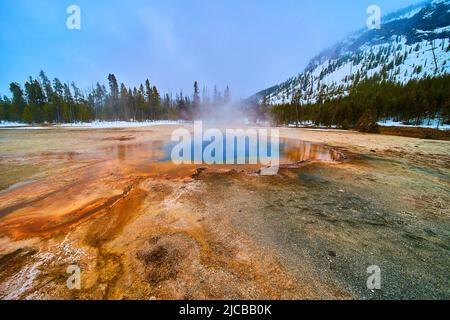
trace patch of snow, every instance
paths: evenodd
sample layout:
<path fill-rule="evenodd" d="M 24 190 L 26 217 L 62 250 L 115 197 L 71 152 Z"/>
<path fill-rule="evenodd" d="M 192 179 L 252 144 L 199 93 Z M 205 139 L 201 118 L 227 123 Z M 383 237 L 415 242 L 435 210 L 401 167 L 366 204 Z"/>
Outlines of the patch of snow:
<path fill-rule="evenodd" d="M 16 122 L 2 121 L 0 121 L 0 128 L 9 127 L 20 127 L 27 126 L 27 124 L 20 123 Z"/>
<path fill-rule="evenodd" d="M 34 126 L 26 124 L 6 122 L 0 126 L 1 129 L 22 130 L 47 130 L 60 128 L 93 129 L 108 129 L 131 128 L 135 128 L 155 126 L 166 125 L 181 125 L 185 122 L 179 121 L 153 121 L 137 122 L 115 121 L 96 121 L 94 122 L 81 122 L 77 123 L 61 124 L 46 126 Z"/>
<path fill-rule="evenodd" d="M 425 128 L 429 128 L 436 129 L 438 125 L 437 120 L 425 120 L 422 124 L 418 126 L 410 124 L 405 124 L 402 122 L 395 121 L 391 119 L 389 120 L 377 122 L 380 126 L 391 127 L 412 127 Z M 439 126 L 439 130 L 445 131 L 446 130 L 450 130 L 450 125 L 446 125 L 442 124 Z"/>
<path fill-rule="evenodd" d="M 434 13 L 436 11 L 430 11 L 432 12 L 428 12 L 428 13 L 424 15 L 422 19 L 424 20 L 426 19 L 430 19 Z"/>
<path fill-rule="evenodd" d="M 50 127 L 34 126 L 26 125 L 27 124 L 19 126 L 11 127 L 8 126 L 4 127 L 0 127 L 0 129 L 17 130 L 47 130 L 52 128 Z"/>
<path fill-rule="evenodd" d="M 384 22 L 385 23 L 387 23 L 392 22 L 397 20 L 408 19 L 413 17 L 420 12 L 423 8 L 424 7 L 419 7 L 403 15 L 394 18 Z"/>
<path fill-rule="evenodd" d="M 450 31 L 450 26 L 445 26 L 447 27 L 438 28 L 432 31 L 425 31 L 418 29 L 416 29 L 416 33 L 421 34 L 438 34 Z"/>
<path fill-rule="evenodd" d="M 68 128 L 77 128 L 100 129 L 105 129 L 126 128 L 130 128 L 143 127 L 163 125 L 178 125 L 182 123 L 178 121 L 151 121 L 137 122 L 115 121 L 108 122 L 100 121 L 96 121 L 89 123 L 82 123 L 84 122 L 79 123 L 63 124 L 57 126 L 57 127 Z"/>

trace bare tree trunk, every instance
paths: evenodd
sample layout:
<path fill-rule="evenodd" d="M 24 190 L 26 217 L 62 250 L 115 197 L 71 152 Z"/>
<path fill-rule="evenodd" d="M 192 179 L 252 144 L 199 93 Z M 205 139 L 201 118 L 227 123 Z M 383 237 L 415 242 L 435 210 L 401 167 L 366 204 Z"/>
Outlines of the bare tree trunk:
<path fill-rule="evenodd" d="M 436 76 L 439 70 L 437 62 L 437 60 L 435 52 L 435 40 L 434 40 L 431 42 L 432 46 L 432 50 L 435 66 L 435 74 Z"/>

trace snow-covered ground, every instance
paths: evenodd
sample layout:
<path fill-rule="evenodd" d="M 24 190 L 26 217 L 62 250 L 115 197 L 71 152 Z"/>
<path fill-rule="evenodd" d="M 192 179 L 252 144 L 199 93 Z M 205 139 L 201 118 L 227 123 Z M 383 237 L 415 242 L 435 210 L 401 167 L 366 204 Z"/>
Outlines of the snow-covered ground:
<path fill-rule="evenodd" d="M 177 125 L 182 124 L 182 122 L 176 121 L 151 121 L 137 122 L 115 121 L 107 121 L 109 122 L 101 121 L 97 121 L 89 123 L 78 123 L 64 124 L 58 125 L 58 127 L 69 128 L 94 128 L 92 129 L 99 128 L 109 129 L 120 128 L 128 128 L 143 127 L 163 125 Z"/>
<path fill-rule="evenodd" d="M 385 121 L 381 121 L 378 123 L 380 126 L 384 126 L 389 127 L 389 126 L 402 127 L 412 127 L 429 128 L 436 129 L 438 125 L 437 120 L 433 120 L 425 121 L 420 125 L 418 126 L 405 124 L 401 122 L 397 122 L 392 120 L 387 120 Z M 442 130 L 450 130 L 450 125 L 439 124 L 439 129 Z"/>
<path fill-rule="evenodd" d="M 26 124 L 13 122 L 5 122 L 1 121 L 0 124 L 0 128 L 4 129 L 25 130 L 37 130 L 41 129 L 64 128 L 91 129 L 105 129 L 128 128 L 134 128 L 154 126 L 165 125 L 180 125 L 184 123 L 180 121 L 153 121 L 137 122 L 115 121 L 106 121 L 84 122 L 65 124 L 60 124 L 48 126 L 34 126 Z"/>
<path fill-rule="evenodd" d="M 4 121 L 0 121 L 0 128 L 7 127 L 23 127 L 27 126 L 26 124 L 14 122 Z"/>

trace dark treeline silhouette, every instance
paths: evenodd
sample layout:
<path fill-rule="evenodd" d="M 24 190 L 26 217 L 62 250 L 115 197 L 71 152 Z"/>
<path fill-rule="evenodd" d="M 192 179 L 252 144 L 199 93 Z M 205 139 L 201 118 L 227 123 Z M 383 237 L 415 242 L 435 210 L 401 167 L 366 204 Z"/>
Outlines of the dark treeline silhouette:
<path fill-rule="evenodd" d="M 195 82 L 193 95 L 186 95 L 181 91 L 174 96 L 170 93 L 161 95 L 156 86 L 152 85 L 148 79 L 138 87 L 130 88 L 123 84 L 119 84 L 114 74 L 108 75 L 108 88 L 98 82 L 96 86 L 86 91 L 79 89 L 75 83 L 63 83 L 57 77 L 51 82 L 42 70 L 37 80 L 30 77 L 23 86 L 17 83 L 10 83 L 11 97 L 0 96 L 0 120 L 30 123 L 61 123 L 84 122 L 96 120 L 114 121 L 119 120 L 125 121 L 166 120 L 189 120 L 208 116 L 213 113 L 215 108 L 221 106 L 229 104 L 231 100 L 231 93 L 228 85 L 222 94 L 215 86 L 212 99 L 208 89 L 204 86 L 202 96 L 200 96 L 199 84 Z"/>
<path fill-rule="evenodd" d="M 383 81 L 377 78 L 367 79 L 351 89 L 347 96 L 331 100 L 325 100 L 312 104 L 301 104 L 301 94 L 295 94 L 291 103 L 272 106 L 268 106 L 265 100 L 253 109 L 260 110 L 257 116 L 264 120 L 268 116 L 264 111 L 270 109 L 270 113 L 273 123 L 280 125 L 310 123 L 323 126 L 336 126 L 342 128 L 357 128 L 362 123 L 370 124 L 387 119 L 391 119 L 401 122 L 419 125 L 431 119 L 438 119 L 439 125 L 450 123 L 450 74 L 439 77 L 413 80 L 405 84 Z"/>

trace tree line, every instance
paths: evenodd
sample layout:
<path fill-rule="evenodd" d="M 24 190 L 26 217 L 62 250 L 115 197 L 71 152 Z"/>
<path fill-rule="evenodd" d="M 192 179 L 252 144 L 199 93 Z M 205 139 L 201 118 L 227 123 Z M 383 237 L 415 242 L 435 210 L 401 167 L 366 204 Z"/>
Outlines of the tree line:
<path fill-rule="evenodd" d="M 303 104 L 302 89 L 295 92 L 290 103 L 270 105 L 266 96 L 258 103 L 252 102 L 229 111 L 231 103 L 231 91 L 228 85 L 223 92 L 214 87 L 212 95 L 207 87 L 203 87 L 201 92 L 198 82 L 194 83 L 192 94 L 184 94 L 182 90 L 174 95 L 170 93 L 160 94 L 159 89 L 148 80 L 137 87 L 131 88 L 123 84 L 119 84 L 114 74 L 108 75 L 108 87 L 99 83 L 89 90 L 85 91 L 79 89 L 75 83 L 63 83 L 57 77 L 51 82 L 42 70 L 37 79 L 29 78 L 23 86 L 15 82 L 10 84 L 11 97 L 0 97 L 0 120 L 29 123 L 61 123 L 84 122 L 98 120 L 147 121 L 168 120 L 219 119 L 224 116 L 224 112 L 231 113 L 237 110 L 241 117 L 245 117 L 253 123 L 270 121 L 276 125 L 298 125 L 310 123 L 320 126 L 335 127 L 346 129 L 370 126 L 379 121 L 387 119 L 418 125 L 431 119 L 438 119 L 439 125 L 450 123 L 450 75 L 414 80 L 404 84 L 384 79 L 378 76 L 364 80 L 349 89 L 347 95 L 336 98 L 327 98 L 326 94 L 320 95 L 314 103 Z"/>
<path fill-rule="evenodd" d="M 388 119 L 411 124 L 419 125 L 429 120 L 437 119 L 440 125 L 450 123 L 450 74 L 433 78 L 429 77 L 419 80 L 412 80 L 405 84 L 386 80 L 376 77 L 363 81 L 350 89 L 347 95 L 332 99 L 321 97 L 314 103 L 302 104 L 301 91 L 294 93 L 291 103 L 269 106 L 265 97 L 259 105 L 252 107 L 257 110 L 259 119 L 267 119 L 267 109 L 272 120 L 276 125 L 284 125 L 310 123 L 326 127 L 336 126 L 343 129 L 356 128 L 362 122 L 373 123 Z"/>
<path fill-rule="evenodd" d="M 113 121 L 119 120 L 123 121 L 190 120 L 207 116 L 214 113 L 215 108 L 229 104 L 231 100 L 231 89 L 227 86 L 223 93 L 215 86 L 211 97 L 208 87 L 204 87 L 201 95 L 198 82 L 194 82 L 193 95 L 187 95 L 180 91 L 174 96 L 170 93 L 161 94 L 156 86 L 151 84 L 148 79 L 142 84 L 136 87 L 130 88 L 123 83 L 119 84 L 114 74 L 108 74 L 108 87 L 99 83 L 89 90 L 83 92 L 74 82 L 64 83 L 55 77 L 52 82 L 42 70 L 37 79 L 30 77 L 22 87 L 17 81 L 10 84 L 11 97 L 0 96 L 0 120 L 15 122 L 34 123 L 62 123 L 85 122 L 96 120 Z"/>

